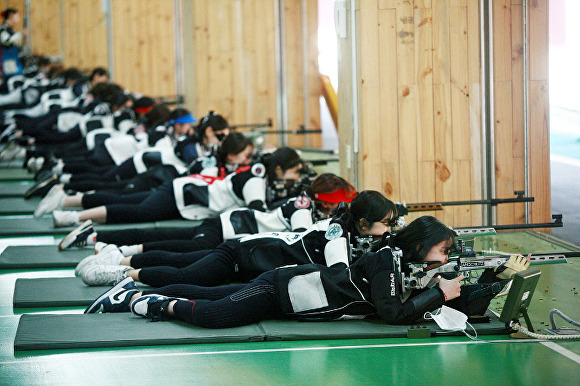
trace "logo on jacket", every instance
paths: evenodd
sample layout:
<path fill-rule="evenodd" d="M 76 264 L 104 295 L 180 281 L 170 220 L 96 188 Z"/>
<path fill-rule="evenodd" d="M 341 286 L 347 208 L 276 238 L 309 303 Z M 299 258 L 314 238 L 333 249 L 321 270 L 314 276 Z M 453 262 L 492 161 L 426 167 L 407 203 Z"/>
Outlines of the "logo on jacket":
<path fill-rule="evenodd" d="M 390 274 L 390 294 L 391 296 L 395 296 L 396 294 L 396 288 L 395 275 L 392 271 Z"/>
<path fill-rule="evenodd" d="M 343 231 L 341 226 L 339 224 L 333 223 L 335 224 L 331 224 L 326 232 L 325 237 L 328 240 L 333 240 L 338 238 L 342 236 Z"/>
<path fill-rule="evenodd" d="M 294 202 L 294 206 L 298 209 L 304 209 L 309 207 L 310 205 L 310 199 L 307 197 L 302 195 L 297 197 Z"/>
<path fill-rule="evenodd" d="M 255 163 L 257 164 L 252 165 L 251 170 L 252 175 L 253 175 L 260 178 L 264 177 L 265 175 L 266 170 L 264 165 L 260 163 Z"/>

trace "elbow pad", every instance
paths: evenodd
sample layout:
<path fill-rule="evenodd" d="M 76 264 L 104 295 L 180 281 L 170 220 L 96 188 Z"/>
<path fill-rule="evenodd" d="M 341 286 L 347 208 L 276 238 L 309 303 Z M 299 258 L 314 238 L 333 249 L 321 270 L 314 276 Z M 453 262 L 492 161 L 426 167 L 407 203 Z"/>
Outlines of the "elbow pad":
<path fill-rule="evenodd" d="M 248 208 L 251 209 L 257 210 L 263 212 L 267 211 L 266 210 L 264 204 L 264 202 L 260 200 L 254 200 L 248 204 Z"/>
<path fill-rule="evenodd" d="M 341 237 L 336 239 L 329 241 L 326 245 L 324 249 L 324 253 L 326 264 L 329 267 L 335 265 L 333 264 L 342 263 L 347 266 L 349 265 L 348 256 L 348 247 L 346 239 L 347 238 Z"/>
<path fill-rule="evenodd" d="M 442 291 L 438 287 L 434 287 L 420 294 L 409 299 L 408 301 L 412 306 L 414 310 L 414 314 L 422 316 L 425 312 L 432 311 L 436 309 L 441 306 L 444 302 L 444 297 Z"/>

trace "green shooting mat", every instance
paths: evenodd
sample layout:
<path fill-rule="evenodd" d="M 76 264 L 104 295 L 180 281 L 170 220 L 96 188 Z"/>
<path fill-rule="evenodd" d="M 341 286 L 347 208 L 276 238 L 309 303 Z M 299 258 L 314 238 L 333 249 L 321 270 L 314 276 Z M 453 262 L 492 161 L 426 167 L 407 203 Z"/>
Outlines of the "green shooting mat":
<path fill-rule="evenodd" d="M 25 181 L 13 182 L 0 182 L 0 197 L 23 197 L 26 192 L 34 185 L 34 182 Z"/>
<path fill-rule="evenodd" d="M 26 169 L 20 168 L 21 169 L 13 168 L 0 168 L 0 181 L 28 181 L 33 179 L 34 175 L 29 173 Z"/>
<path fill-rule="evenodd" d="M 42 198 L 34 197 L 29 200 L 25 200 L 20 197 L 0 197 L 0 215 L 14 215 L 33 214 L 39 203 Z"/>
<path fill-rule="evenodd" d="M 82 282 L 81 277 L 54 277 L 50 278 L 38 278 L 26 279 L 20 278 L 16 280 L 14 293 L 13 304 L 15 308 L 54 307 L 88 306 L 96 299 L 109 289 L 109 286 L 88 286 Z M 139 290 L 145 290 L 152 288 L 139 283 Z"/>
<path fill-rule="evenodd" d="M 64 251 L 59 251 L 57 245 L 37 245 L 33 246 L 8 246 L 0 255 L 0 269 L 53 268 L 70 268 L 74 267 L 84 258 L 94 253 L 94 249 L 72 249 Z"/>
<path fill-rule="evenodd" d="M 374 321 L 358 320 L 346 320 L 330 322 L 308 322 L 272 320 L 246 326 L 226 329 L 209 329 L 193 326 L 180 321 L 152 322 L 129 313 L 113 313 L 109 314 L 27 314 L 21 315 L 14 343 L 14 351 L 50 349 L 68 349 L 139 346 L 199 343 L 218 343 L 264 341 L 356 339 L 406 337 L 412 326 L 394 326 Z M 479 335 L 487 335 L 506 334 L 505 325 L 495 320 L 489 323 L 474 324 Z M 431 336 L 448 335 L 432 323 L 420 324 L 430 331 Z M 463 333 L 454 331 L 454 336 Z"/>
<path fill-rule="evenodd" d="M 31 217 L 0 217 L 0 237 L 13 236 L 50 235 L 65 235 L 76 228 L 76 226 L 58 228 L 54 228 L 52 217 L 33 218 Z M 169 220 L 165 221 L 153 222 L 146 223 L 124 224 L 94 224 L 95 230 L 114 230 L 138 228 L 147 228 L 151 229 L 160 228 L 168 228 L 187 227 L 199 225 L 200 221 L 176 220 Z"/>

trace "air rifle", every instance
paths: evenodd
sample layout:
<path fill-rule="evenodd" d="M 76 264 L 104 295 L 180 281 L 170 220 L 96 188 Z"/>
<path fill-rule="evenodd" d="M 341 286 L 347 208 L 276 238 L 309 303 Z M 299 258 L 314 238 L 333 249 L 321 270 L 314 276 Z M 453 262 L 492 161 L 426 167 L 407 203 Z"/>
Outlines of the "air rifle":
<path fill-rule="evenodd" d="M 268 118 L 266 122 L 264 123 L 253 123 L 243 124 L 231 125 L 230 128 L 232 129 L 245 128 L 254 129 L 258 129 L 266 127 L 271 127 L 273 126 L 273 122 L 271 118 Z"/>
<path fill-rule="evenodd" d="M 534 197 L 524 197 L 524 191 L 514 191 L 515 197 L 513 198 L 497 199 L 469 200 L 461 201 L 433 202 L 429 203 L 419 203 L 407 204 L 408 212 L 436 210 L 443 210 L 443 206 L 475 205 L 484 205 L 497 206 L 498 204 L 511 203 L 534 202 Z"/>
<path fill-rule="evenodd" d="M 506 262 L 513 253 L 489 250 L 476 252 L 470 247 L 466 246 L 462 239 L 458 239 L 456 244 L 449 255 L 449 262 L 441 266 L 431 269 L 433 262 L 412 263 L 408 263 L 406 269 L 401 269 L 400 257 L 395 257 L 395 263 L 401 276 L 402 287 L 403 292 L 413 289 L 419 289 L 427 287 L 430 281 L 437 275 L 447 279 L 451 279 L 463 274 L 466 278 L 470 276 L 471 271 L 495 268 Z M 580 257 L 580 251 L 573 252 L 564 252 L 540 254 L 534 254 L 530 256 L 530 265 L 544 264 L 567 263 L 567 258 Z"/>

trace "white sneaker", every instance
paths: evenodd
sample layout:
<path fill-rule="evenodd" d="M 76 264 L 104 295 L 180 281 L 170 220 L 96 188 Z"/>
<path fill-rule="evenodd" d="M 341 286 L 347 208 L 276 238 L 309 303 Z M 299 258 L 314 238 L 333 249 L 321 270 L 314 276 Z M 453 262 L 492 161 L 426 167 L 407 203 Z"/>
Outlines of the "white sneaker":
<path fill-rule="evenodd" d="M 81 278 L 85 284 L 90 286 L 109 285 L 114 285 L 122 280 L 126 277 L 126 272 L 133 269 L 132 267 L 117 265 L 90 265 L 83 270 L 81 274 Z"/>
<path fill-rule="evenodd" d="M 27 164 L 27 168 L 29 172 L 30 173 L 35 174 L 39 171 L 40 171 L 44 163 L 44 157 L 40 157 L 36 158 L 37 157 L 33 157 L 28 160 Z"/>
<path fill-rule="evenodd" d="M 94 248 L 95 250 L 95 254 L 96 254 L 100 253 L 103 249 L 105 247 L 110 244 L 108 244 L 103 242 L 97 241 L 95 244 Z"/>
<path fill-rule="evenodd" d="M 95 233 L 92 224 L 92 220 L 89 219 L 72 231 L 59 242 L 58 248 L 60 251 L 73 247 L 81 248 L 84 247 L 88 244 L 92 244 L 93 241 L 88 237 Z"/>
<path fill-rule="evenodd" d="M 67 195 L 64 191 L 63 186 L 59 184 L 52 187 L 44 198 L 40 202 L 34 213 L 34 217 L 39 217 L 46 213 L 54 212 L 52 211 L 57 210 L 63 209 L 65 199 Z"/>
<path fill-rule="evenodd" d="M 0 152 L 0 161 L 8 161 L 16 159 L 24 159 L 25 153 L 26 155 L 26 150 L 18 145 L 14 142 L 11 142 L 5 149 Z"/>
<path fill-rule="evenodd" d="M 112 244 L 108 244 L 100 253 L 93 255 L 89 256 L 80 261 L 75 269 L 75 276 L 81 276 L 84 269 L 90 266 L 95 265 L 119 265 L 124 257 L 117 247 Z"/>
<path fill-rule="evenodd" d="M 52 167 L 52 172 L 59 176 L 63 174 L 63 169 L 65 165 L 63 160 L 62 159 L 58 159 L 56 165 Z"/>
<path fill-rule="evenodd" d="M 54 228 L 71 226 L 80 224 L 79 214 L 75 211 L 64 211 L 56 210 L 52 212 L 53 216 Z"/>

